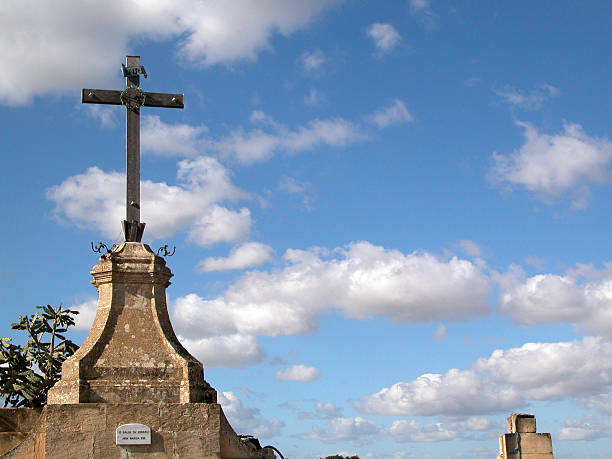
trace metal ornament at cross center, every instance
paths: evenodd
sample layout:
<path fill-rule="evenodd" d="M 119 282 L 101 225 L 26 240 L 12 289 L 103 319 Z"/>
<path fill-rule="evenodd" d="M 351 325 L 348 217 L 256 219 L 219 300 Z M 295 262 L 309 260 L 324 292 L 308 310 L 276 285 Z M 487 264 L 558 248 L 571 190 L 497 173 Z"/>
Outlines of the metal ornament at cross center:
<path fill-rule="evenodd" d="M 145 223 L 140 221 L 140 107 L 184 108 L 184 94 L 172 94 L 144 92 L 140 87 L 140 74 L 147 78 L 146 70 L 140 64 L 140 56 L 126 56 L 126 62 L 122 67 L 122 73 L 126 80 L 126 87 L 124 91 L 95 89 L 82 89 L 82 103 L 121 105 L 126 106 L 126 219 L 122 223 L 124 235 L 126 242 L 140 242 L 144 231 Z"/>

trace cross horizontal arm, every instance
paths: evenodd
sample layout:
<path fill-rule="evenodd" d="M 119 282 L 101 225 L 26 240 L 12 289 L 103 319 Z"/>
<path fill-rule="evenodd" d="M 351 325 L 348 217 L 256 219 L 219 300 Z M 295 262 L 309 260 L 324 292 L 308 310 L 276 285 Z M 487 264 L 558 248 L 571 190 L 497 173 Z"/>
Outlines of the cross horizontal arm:
<path fill-rule="evenodd" d="M 108 104 L 117 105 L 122 105 L 120 98 L 121 91 L 115 90 L 91 89 L 82 89 L 82 103 Z"/>
<path fill-rule="evenodd" d="M 145 92 L 145 99 L 144 106 L 153 107 L 180 108 L 184 108 L 184 94 L 175 94 L 157 93 Z"/>
<path fill-rule="evenodd" d="M 106 104 L 117 105 L 122 105 L 121 98 L 121 91 L 115 90 L 91 89 L 82 89 L 82 103 Z M 144 106 L 153 107 L 178 108 L 184 108 L 184 94 L 174 94 L 160 93 L 144 92 L 145 97 Z"/>

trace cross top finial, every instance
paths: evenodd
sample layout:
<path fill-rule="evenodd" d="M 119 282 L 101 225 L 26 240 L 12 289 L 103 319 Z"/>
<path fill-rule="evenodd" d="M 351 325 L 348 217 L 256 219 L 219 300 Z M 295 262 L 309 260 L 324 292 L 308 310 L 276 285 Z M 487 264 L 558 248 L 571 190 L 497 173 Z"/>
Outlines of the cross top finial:
<path fill-rule="evenodd" d="M 140 75 L 148 76 L 145 69 L 140 63 L 140 56 L 126 56 L 125 64 L 121 65 L 122 74 L 126 79 L 126 87 L 124 91 L 92 89 L 82 89 L 82 103 L 121 105 L 126 106 L 126 219 L 122 223 L 125 238 L 126 242 L 140 242 L 144 231 L 145 223 L 140 222 L 140 106 L 175 108 L 184 108 L 184 94 L 172 94 L 143 92 L 140 86 Z"/>

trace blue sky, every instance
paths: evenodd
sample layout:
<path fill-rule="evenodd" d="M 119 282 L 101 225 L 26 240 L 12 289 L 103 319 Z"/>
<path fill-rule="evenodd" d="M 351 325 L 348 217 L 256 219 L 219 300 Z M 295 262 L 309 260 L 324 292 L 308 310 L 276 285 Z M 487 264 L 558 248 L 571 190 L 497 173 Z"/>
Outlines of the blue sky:
<path fill-rule="evenodd" d="M 174 328 L 188 349 L 204 363 L 206 379 L 216 388 L 234 429 L 275 445 L 289 458 L 310 458 L 345 452 L 367 458 L 489 458 L 497 454 L 497 436 L 505 431 L 505 417 L 512 412 L 536 413 L 539 431 L 552 432 L 555 458 L 606 458 L 612 435 L 612 272 L 609 224 L 611 189 L 609 2 L 308 1 L 80 1 L 29 2 L 5 0 L 0 7 L 0 113 L 3 167 L 0 278 L 4 336 L 12 336 L 9 323 L 38 304 L 62 304 L 82 310 L 74 340 L 82 341 L 95 312 L 96 294 L 88 272 L 97 261 L 89 242 L 118 243 L 123 216 L 124 116 L 121 108 L 81 105 L 80 88 L 120 89 L 124 84 L 119 68 L 126 54 L 138 54 L 150 77 L 141 81 L 144 91 L 185 93 L 185 110 L 142 109 L 142 218 L 147 224 L 144 239 L 155 250 L 166 243 L 178 249 L 168 263 L 175 276 L 167 292 Z"/>

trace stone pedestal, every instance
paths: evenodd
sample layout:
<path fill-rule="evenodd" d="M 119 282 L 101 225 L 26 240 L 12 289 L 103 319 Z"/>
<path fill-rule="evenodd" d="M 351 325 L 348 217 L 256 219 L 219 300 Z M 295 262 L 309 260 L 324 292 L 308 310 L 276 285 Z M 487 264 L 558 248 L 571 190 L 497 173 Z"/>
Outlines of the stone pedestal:
<path fill-rule="evenodd" d="M 176 403 L 216 402 L 216 392 L 204 380 L 202 364 L 189 354 L 176 338 L 168 316 L 165 290 L 172 275 L 163 258 L 155 255 L 147 245 L 135 242 L 125 242 L 100 258 L 100 263 L 92 269 L 93 283 L 98 290 L 99 298 L 96 316 L 88 337 L 74 355 L 63 364 L 61 380 L 48 392 L 48 404 L 111 402 L 154 403 L 160 401 Z"/>
<path fill-rule="evenodd" d="M 536 423 L 535 416 L 530 414 L 513 414 L 507 418 L 508 426 L 508 433 L 504 434 L 499 437 L 499 446 L 500 452 L 496 459 L 553 459 L 553 455 L 552 442 L 550 433 L 536 433 Z"/>
<path fill-rule="evenodd" d="M 48 392 L 48 404 L 41 411 L 30 410 L 21 422 L 6 422 L 0 436 L 0 454 L 2 458 L 21 459 L 81 459 L 85 458 L 132 459 L 220 459 L 275 458 L 272 449 L 262 449 L 255 443 L 242 440 L 232 429 L 216 401 L 216 392 L 204 379 L 202 364 L 189 354 L 178 341 L 172 328 L 167 311 L 165 290 L 172 275 L 163 258 L 155 255 L 147 245 L 137 242 L 124 242 L 103 256 L 91 272 L 99 297 L 97 313 L 89 334 L 77 352 L 63 363 L 61 380 Z M 125 424 L 141 424 L 150 430 L 150 444 L 116 445 L 116 429 Z M 0 419 L 20 419 L 18 410 L 0 413 Z"/>

